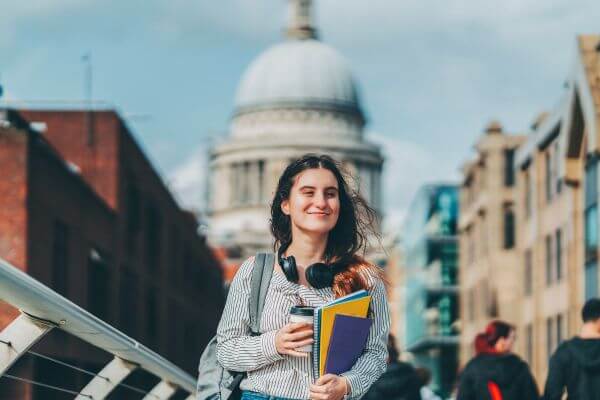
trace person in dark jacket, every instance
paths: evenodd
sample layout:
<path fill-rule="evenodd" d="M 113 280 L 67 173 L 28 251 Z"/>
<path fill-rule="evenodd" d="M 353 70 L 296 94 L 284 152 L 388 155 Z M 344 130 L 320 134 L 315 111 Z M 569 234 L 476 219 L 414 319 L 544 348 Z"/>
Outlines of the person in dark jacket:
<path fill-rule="evenodd" d="M 538 388 L 527 364 L 511 351 L 515 340 L 515 327 L 503 321 L 494 321 L 489 324 L 484 332 L 478 335 L 475 340 L 475 348 L 477 355 L 467 363 L 460 377 L 457 396 L 457 400 L 537 400 L 539 396 Z"/>
<path fill-rule="evenodd" d="M 395 338 L 391 333 L 388 337 L 388 366 L 386 371 L 371 387 L 361 400 L 421 400 L 420 390 L 421 386 L 421 382 L 414 368 L 409 364 L 399 360 L 399 353 L 395 345 Z"/>
<path fill-rule="evenodd" d="M 600 298 L 587 300 L 582 310 L 583 325 L 578 336 L 562 343 L 557 349 L 550 360 L 549 370 L 544 392 L 544 400 L 560 400 L 566 388 L 569 400 L 577 400 L 600 399 Z"/>

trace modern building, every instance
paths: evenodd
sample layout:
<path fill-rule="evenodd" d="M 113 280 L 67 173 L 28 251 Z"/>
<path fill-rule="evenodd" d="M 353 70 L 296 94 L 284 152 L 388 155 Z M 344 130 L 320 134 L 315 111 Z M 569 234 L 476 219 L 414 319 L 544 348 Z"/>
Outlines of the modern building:
<path fill-rule="evenodd" d="M 284 39 L 258 56 L 245 71 L 238 88 L 228 136 L 210 150 L 210 165 L 208 211 L 211 243 L 227 248 L 230 258 L 238 260 L 271 247 L 272 241 L 269 229 L 270 203 L 279 177 L 288 163 L 307 153 L 326 153 L 341 161 L 353 178 L 354 185 L 376 210 L 381 210 L 381 174 L 383 159 L 379 147 L 365 140 L 363 129 L 366 123 L 366 116 L 360 100 L 358 86 L 345 59 L 334 49 L 321 41 L 312 16 L 311 0 L 289 0 L 289 15 Z"/>
<path fill-rule="evenodd" d="M 432 387 L 447 397 L 451 392 L 456 378 L 459 337 L 456 324 L 458 317 L 458 288 L 457 284 L 458 244 L 457 228 L 458 216 L 458 187 L 453 184 L 429 184 L 420 188 L 409 208 L 402 232 L 402 250 L 404 258 L 405 280 L 406 290 L 404 302 L 405 316 L 405 340 L 403 349 L 411 353 L 415 364 L 430 369 L 433 375 Z"/>
<path fill-rule="evenodd" d="M 459 230 L 460 236 L 459 267 L 461 331 L 461 347 L 460 358 L 462 365 L 474 355 L 473 340 L 485 327 L 490 320 L 501 315 L 509 321 L 517 321 L 519 310 L 519 289 L 521 284 L 520 259 L 517 253 L 516 236 L 515 203 L 516 179 L 514 169 L 514 157 L 517 147 L 525 141 L 526 137 L 507 134 L 498 122 L 491 122 L 474 145 L 475 157 L 462 167 L 463 180 L 460 190 L 460 207 Z"/>
<path fill-rule="evenodd" d="M 5 110 L 0 112 L 0 256 L 41 282 L 192 374 L 196 373 L 199 354 L 214 332 L 224 304 L 221 268 L 204 238 L 198 234 L 196 217 L 180 208 L 138 145 L 123 119 L 113 110 Z M 61 335 L 57 329 L 40 342 L 38 352 L 96 372 L 106 361 L 106 355 L 74 338 Z M 13 375 L 59 386 L 82 388 L 90 378 L 84 375 L 75 375 L 38 357 L 24 357 L 11 369 Z M 0 382 L 0 398 L 53 399 L 54 392 L 3 378 Z M 0 313 L 1 329 L 16 315 L 16 310 L 3 303 Z M 128 398 L 132 393 L 118 393 L 116 398 Z"/>
<path fill-rule="evenodd" d="M 598 251 L 598 156 L 600 148 L 600 35 L 584 35 L 577 38 L 577 50 L 572 70 L 567 79 L 564 93 L 558 104 L 551 112 L 542 114 L 532 126 L 524 142 L 519 145 L 514 155 L 515 186 L 498 192 L 503 199 L 512 197 L 516 237 L 514 248 L 497 252 L 504 255 L 502 268 L 495 268 L 488 281 L 501 286 L 492 297 L 499 305 L 492 315 L 507 320 L 517 325 L 518 333 L 517 352 L 529 362 L 540 387 L 545 383 L 549 357 L 561 341 L 577 333 L 581 325 L 580 311 L 585 299 L 599 296 Z M 460 270 L 465 299 L 463 307 L 462 363 L 469 354 L 468 345 L 476 325 L 483 322 L 485 318 L 470 320 L 469 284 L 479 276 L 477 270 L 489 264 L 491 255 L 475 251 L 471 260 L 468 255 L 469 249 L 476 240 L 467 229 L 469 218 L 461 216 L 461 249 L 467 252 L 467 257 L 461 257 Z M 487 230 L 492 237 L 504 238 L 506 224 L 490 224 Z M 463 185 L 461 198 L 468 196 L 469 190 L 487 192 L 484 185 L 475 182 L 471 187 Z M 504 180 L 503 168 L 498 167 L 488 173 L 488 178 L 497 183 Z M 473 304 L 483 301 L 482 290 L 475 290 Z M 506 291 L 511 291 L 505 307 L 500 306 Z M 477 210 L 475 206 L 466 204 L 464 209 Z M 496 205 L 495 215 L 504 215 Z M 497 277 L 496 270 L 506 278 Z"/>

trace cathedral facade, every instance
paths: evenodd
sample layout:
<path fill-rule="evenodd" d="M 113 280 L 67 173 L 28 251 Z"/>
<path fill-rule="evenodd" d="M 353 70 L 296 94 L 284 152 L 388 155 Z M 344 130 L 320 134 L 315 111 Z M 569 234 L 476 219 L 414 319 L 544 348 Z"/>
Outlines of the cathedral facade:
<path fill-rule="evenodd" d="M 227 137 L 209 150 L 208 204 L 209 236 L 214 245 L 227 247 L 238 246 L 240 258 L 271 247 L 272 241 L 269 231 L 270 205 L 279 177 L 288 163 L 307 153 L 328 154 L 341 162 L 352 177 L 351 182 L 374 209 L 381 212 L 381 175 L 383 160 L 379 146 L 364 140 L 364 129 L 366 120 L 360 101 L 357 85 L 344 58 L 334 49 L 320 41 L 312 19 L 311 0 L 289 0 L 289 15 L 284 39 L 266 50 L 251 63 L 243 75 L 237 91 L 232 119 Z"/>

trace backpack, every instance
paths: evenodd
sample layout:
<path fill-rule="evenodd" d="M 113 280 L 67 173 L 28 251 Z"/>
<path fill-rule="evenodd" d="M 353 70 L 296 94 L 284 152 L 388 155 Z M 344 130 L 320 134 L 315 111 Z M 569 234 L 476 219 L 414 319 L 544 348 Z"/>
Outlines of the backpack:
<path fill-rule="evenodd" d="M 198 369 L 199 373 L 196 394 L 196 400 L 239 400 L 241 396 L 240 383 L 246 377 L 246 373 L 226 370 L 219 364 L 216 354 L 217 341 L 215 336 L 210 341 L 205 348 L 201 356 Z M 259 335 L 260 322 L 266 296 L 273 271 L 275 258 L 273 253 L 257 253 L 254 262 L 251 279 L 251 288 L 249 300 L 250 334 L 254 336 Z"/>

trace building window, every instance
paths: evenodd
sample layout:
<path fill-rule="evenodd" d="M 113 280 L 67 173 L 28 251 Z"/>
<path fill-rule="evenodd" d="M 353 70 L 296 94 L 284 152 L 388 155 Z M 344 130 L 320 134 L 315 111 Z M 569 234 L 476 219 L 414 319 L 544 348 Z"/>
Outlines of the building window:
<path fill-rule="evenodd" d="M 528 248 L 525 252 L 524 285 L 524 291 L 526 296 L 530 296 L 533 291 L 533 267 L 532 250 Z"/>
<path fill-rule="evenodd" d="M 480 248 L 480 256 L 483 257 L 487 254 L 488 250 L 487 230 L 486 221 L 486 213 L 481 211 L 480 218 L 480 222 L 477 227 L 480 238 L 479 240 Z"/>
<path fill-rule="evenodd" d="M 554 318 L 551 317 L 546 319 L 546 338 L 547 340 L 546 344 L 547 349 L 547 356 L 548 360 L 551 356 L 554 349 Z"/>
<path fill-rule="evenodd" d="M 527 363 L 532 367 L 533 367 L 533 359 L 534 361 L 533 353 L 534 349 L 533 330 L 533 325 L 529 323 L 526 327 L 526 353 L 525 351 L 526 359 Z"/>
<path fill-rule="evenodd" d="M 514 163 L 514 159 L 515 149 L 504 149 L 504 185 L 508 187 L 514 186 L 514 169 L 513 165 Z"/>
<path fill-rule="evenodd" d="M 107 264 L 106 256 L 96 249 L 91 249 L 88 259 L 88 283 L 87 298 L 88 310 L 93 314 L 104 321 L 109 322 L 110 298 L 111 300 L 110 288 L 111 276 L 108 263 Z"/>
<path fill-rule="evenodd" d="M 504 228 L 504 249 L 512 249 L 515 244 L 515 218 L 514 213 L 510 205 L 505 205 L 503 212 Z"/>
<path fill-rule="evenodd" d="M 240 183 L 242 188 L 241 195 L 241 201 L 240 201 L 242 205 L 246 205 L 250 203 L 250 183 L 251 185 L 250 178 L 250 162 L 244 162 L 241 166 L 241 177 L 242 181 Z"/>
<path fill-rule="evenodd" d="M 585 184 L 585 279 L 585 298 L 587 299 L 598 296 L 598 267 L 597 263 L 598 243 L 598 217 L 597 204 L 598 200 L 597 179 L 597 160 L 593 159 L 588 161 L 586 165 Z"/>
<path fill-rule="evenodd" d="M 562 232 L 559 228 L 555 233 L 555 250 L 556 254 L 555 261 L 555 276 L 557 281 L 561 281 L 563 276 L 562 259 Z"/>
<path fill-rule="evenodd" d="M 552 198 L 554 181 L 552 172 L 553 166 L 551 150 L 547 150 L 545 154 L 545 186 L 546 202 L 550 202 Z"/>
<path fill-rule="evenodd" d="M 525 209 L 525 215 L 527 218 L 531 216 L 532 208 L 533 195 L 532 190 L 533 183 L 532 182 L 531 172 L 528 167 L 524 173 L 524 184 L 525 188 L 524 193 L 525 197 L 524 201 Z"/>
<path fill-rule="evenodd" d="M 265 164 L 264 160 L 259 160 L 258 163 L 258 200 L 261 205 L 265 200 Z"/>
<path fill-rule="evenodd" d="M 69 258 L 68 256 L 69 242 L 69 230 L 67 225 L 59 221 L 55 221 L 53 228 L 52 268 L 52 288 L 58 293 L 66 297 L 67 296 L 68 286 Z"/>
<path fill-rule="evenodd" d="M 231 205 L 235 206 L 239 204 L 239 194 L 240 188 L 239 186 L 240 184 L 238 163 L 235 163 L 230 165 L 230 178 L 231 200 Z"/>
<path fill-rule="evenodd" d="M 545 254 L 546 276 L 546 284 L 551 285 L 554 279 L 553 266 L 553 258 L 554 256 L 552 235 L 547 235 L 545 238 Z"/>
<path fill-rule="evenodd" d="M 556 346 L 560 345 L 564 337 L 563 317 L 562 314 L 558 314 L 560 315 L 557 315 L 556 326 Z"/>

